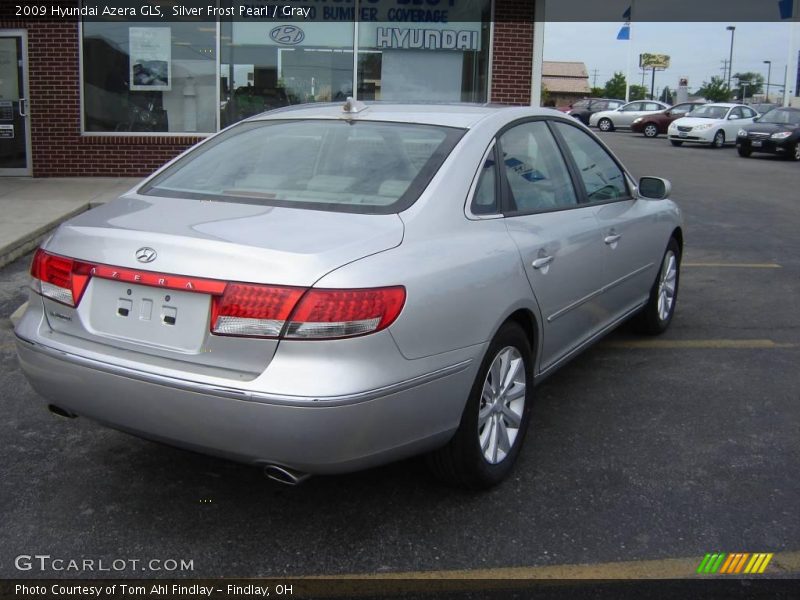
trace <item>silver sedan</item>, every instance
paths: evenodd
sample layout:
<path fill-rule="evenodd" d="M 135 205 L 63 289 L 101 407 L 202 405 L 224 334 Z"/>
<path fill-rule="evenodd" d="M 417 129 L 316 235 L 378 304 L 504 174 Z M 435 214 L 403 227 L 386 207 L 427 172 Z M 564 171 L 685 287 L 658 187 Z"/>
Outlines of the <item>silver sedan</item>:
<path fill-rule="evenodd" d="M 528 430 L 535 385 L 600 337 L 632 317 L 643 332 L 657 335 L 668 327 L 675 313 L 683 239 L 680 211 L 668 198 L 669 182 L 648 176 L 636 183 L 614 155 L 581 124 L 557 111 L 524 107 L 368 105 L 350 101 L 342 105 L 310 105 L 270 112 L 244 121 L 200 143 L 120 198 L 65 222 L 34 255 L 29 306 L 16 327 L 18 355 L 24 372 L 54 413 L 67 417 L 82 416 L 143 437 L 260 466 L 270 477 L 293 484 L 313 473 L 343 473 L 426 452 L 434 471 L 449 482 L 470 487 L 494 486 L 510 472 Z"/>

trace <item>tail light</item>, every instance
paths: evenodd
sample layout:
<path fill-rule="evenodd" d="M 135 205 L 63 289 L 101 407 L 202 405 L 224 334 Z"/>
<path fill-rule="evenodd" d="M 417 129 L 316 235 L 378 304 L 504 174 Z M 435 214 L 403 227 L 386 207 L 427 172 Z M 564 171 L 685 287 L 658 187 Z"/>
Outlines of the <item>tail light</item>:
<path fill-rule="evenodd" d="M 405 289 L 400 286 L 383 288 L 339 290 L 321 289 L 309 289 L 293 313 L 285 336 L 289 338 L 302 339 L 317 339 L 351 337 L 379 331 L 391 325 L 399 315 L 405 301 Z"/>
<path fill-rule="evenodd" d="M 211 314 L 211 333 L 218 335 L 299 339 L 328 339 L 354 337 L 379 331 L 390 326 L 400 314 L 407 297 L 403 286 L 359 289 L 320 289 L 240 283 L 159 273 L 88 263 L 48 253 L 38 248 L 31 267 L 34 290 L 43 296 L 72 307 L 78 306 L 91 277 L 116 280 L 133 284 L 207 294 L 212 297 Z"/>
<path fill-rule="evenodd" d="M 71 259 L 46 253 L 39 248 L 35 253 L 31 268 L 31 274 L 34 279 L 33 286 L 35 291 L 44 296 L 66 305 L 74 307 L 78 305 L 89 281 L 92 265 Z"/>

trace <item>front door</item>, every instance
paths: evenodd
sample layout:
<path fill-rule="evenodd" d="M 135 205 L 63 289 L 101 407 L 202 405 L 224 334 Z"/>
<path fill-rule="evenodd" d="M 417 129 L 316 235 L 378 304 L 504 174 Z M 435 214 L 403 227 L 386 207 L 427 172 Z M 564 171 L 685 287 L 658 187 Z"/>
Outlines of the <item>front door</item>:
<path fill-rule="evenodd" d="M 0 30 L 0 175 L 31 175 L 30 150 L 30 132 L 28 110 L 27 63 L 27 39 L 24 31 L 14 30 Z"/>

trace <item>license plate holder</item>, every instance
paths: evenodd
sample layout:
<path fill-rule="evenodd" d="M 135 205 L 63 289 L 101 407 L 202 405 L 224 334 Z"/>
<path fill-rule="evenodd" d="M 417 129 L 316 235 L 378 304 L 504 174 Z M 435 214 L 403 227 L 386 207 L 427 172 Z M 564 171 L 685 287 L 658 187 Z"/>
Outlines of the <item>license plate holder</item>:
<path fill-rule="evenodd" d="M 751 142 L 751 146 L 754 147 L 762 147 L 763 143 L 763 141 L 759 140 L 754 140 Z"/>
<path fill-rule="evenodd" d="M 679 131 L 679 137 L 680 137 L 684 138 L 688 136 L 688 132 Z"/>
<path fill-rule="evenodd" d="M 187 353 L 199 351 L 205 339 L 210 311 L 210 296 L 206 294 L 160 288 L 98 278 L 93 278 L 80 306 L 83 321 L 93 333 L 144 345 L 160 347 Z"/>

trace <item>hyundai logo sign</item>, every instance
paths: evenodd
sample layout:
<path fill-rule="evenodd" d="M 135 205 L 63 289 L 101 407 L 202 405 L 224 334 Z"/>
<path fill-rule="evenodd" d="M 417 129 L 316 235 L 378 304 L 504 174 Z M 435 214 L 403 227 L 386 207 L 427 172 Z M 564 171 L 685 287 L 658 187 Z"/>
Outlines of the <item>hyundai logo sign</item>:
<path fill-rule="evenodd" d="M 157 254 L 153 248 L 148 247 L 142 247 L 137 250 L 135 256 L 138 261 L 144 263 L 149 263 L 156 259 Z"/>
<path fill-rule="evenodd" d="M 284 25 L 273 28 L 270 32 L 269 35 L 272 40 L 279 44 L 286 45 L 296 45 L 302 42 L 305 37 L 305 33 L 300 27 L 292 25 Z"/>

